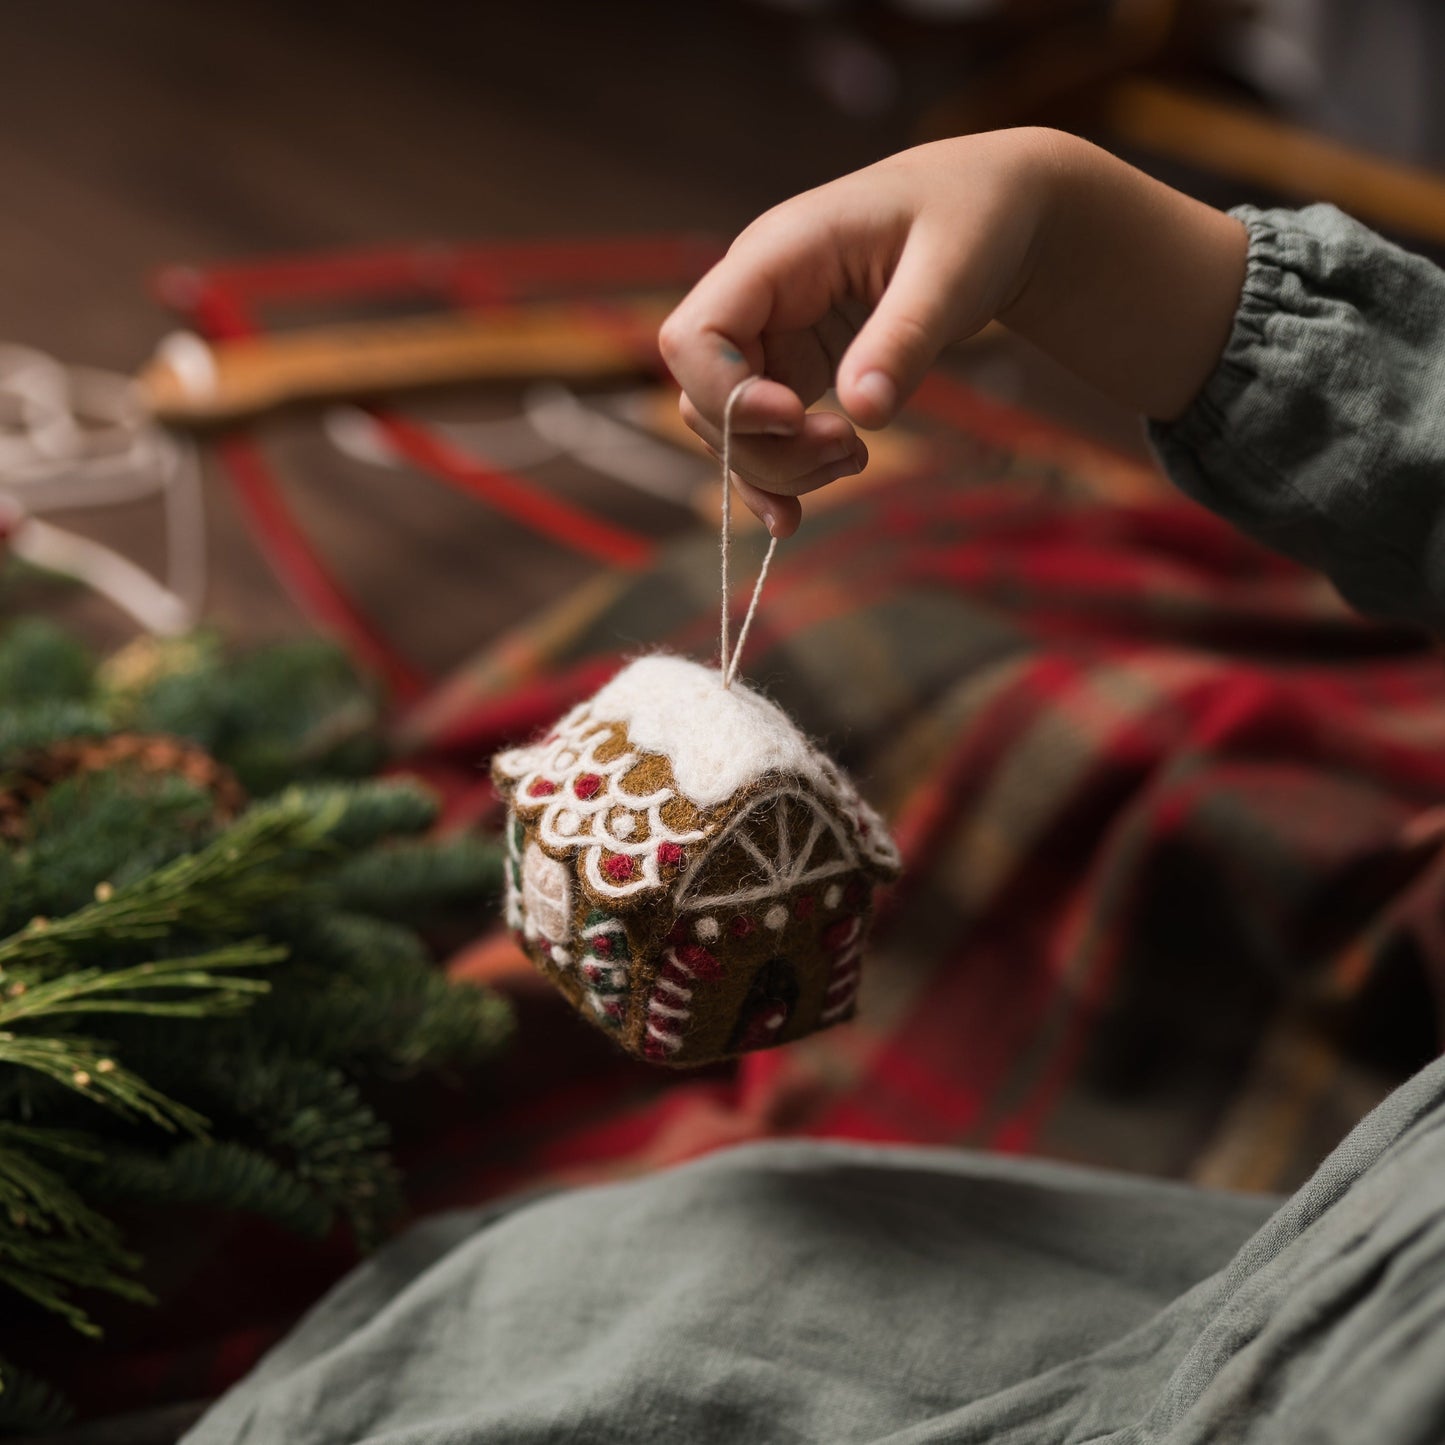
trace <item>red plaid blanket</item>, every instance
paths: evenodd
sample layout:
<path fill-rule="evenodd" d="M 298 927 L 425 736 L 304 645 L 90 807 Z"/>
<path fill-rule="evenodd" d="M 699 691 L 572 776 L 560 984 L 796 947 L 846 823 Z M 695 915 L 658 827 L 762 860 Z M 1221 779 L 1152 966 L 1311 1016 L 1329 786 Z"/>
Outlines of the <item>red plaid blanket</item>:
<path fill-rule="evenodd" d="M 944 1143 L 1043 1153 L 1247 1189 L 1289 1189 L 1365 1109 L 1436 1049 L 1445 938 L 1445 674 L 1427 640 L 1351 617 L 1323 583 L 1226 530 L 1133 463 L 978 401 L 936 471 L 816 514 L 781 551 L 753 635 L 746 670 L 846 764 L 892 820 L 908 864 L 878 933 L 855 1022 L 783 1049 L 683 1078 L 629 1062 L 563 1006 L 500 937 L 477 946 L 454 965 L 512 991 L 522 1019 L 517 1047 L 479 1098 L 426 1101 L 405 1133 L 417 1209 L 476 1202 L 510 1189 L 645 1169 L 743 1139 L 783 1134 Z M 599 582 L 492 648 L 408 721 L 403 741 L 428 771 L 458 779 L 456 815 L 486 814 L 485 756 L 587 694 L 627 653 L 659 645 L 706 656 L 715 631 L 715 543 L 703 537 L 667 551 L 648 572 Z M 153 1335 L 88 1379 L 108 1405 L 214 1392 L 243 1370 L 344 1259 L 241 1224 L 189 1263 L 189 1282 Z"/>
<path fill-rule="evenodd" d="M 616 1096 L 591 1076 L 548 1128 L 529 1116 L 504 1164 L 507 1181 L 656 1165 L 739 1139 L 779 1133 L 945 1143 L 1038 1152 L 1233 1187 L 1290 1189 L 1366 1108 L 1435 1050 L 1445 815 L 1429 811 L 1445 801 L 1445 673 L 1426 639 L 1355 619 L 1322 581 L 1265 552 L 1113 456 L 1039 426 L 987 408 L 992 427 L 974 427 L 940 470 L 819 516 L 782 549 L 754 633 L 748 671 L 853 770 L 892 820 L 908 864 L 877 940 L 856 1023 L 701 1079 L 657 1080 L 600 1060 Z M 581 696 L 618 662 L 617 640 L 705 655 L 715 626 L 712 544 L 701 539 L 587 609 L 576 606 L 488 653 L 411 723 L 412 742 L 481 761 L 499 717 L 514 731 L 526 723 L 518 696 L 552 712 Z M 583 1035 L 561 1015 L 523 1047 L 570 1052 Z M 495 974 L 509 966 L 500 946 L 471 966 Z"/>

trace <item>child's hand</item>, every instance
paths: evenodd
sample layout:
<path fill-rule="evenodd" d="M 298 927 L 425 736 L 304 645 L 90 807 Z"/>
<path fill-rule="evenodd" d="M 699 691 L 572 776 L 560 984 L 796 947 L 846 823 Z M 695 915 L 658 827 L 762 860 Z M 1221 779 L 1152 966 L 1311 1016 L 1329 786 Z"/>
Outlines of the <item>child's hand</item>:
<path fill-rule="evenodd" d="M 732 387 L 746 375 L 761 376 L 735 406 L 733 458 L 740 494 L 777 536 L 789 535 L 801 518 L 797 496 L 863 469 L 868 454 L 853 425 L 874 429 L 889 422 L 943 348 L 998 318 L 1125 402 L 1162 417 L 1182 410 L 1209 372 L 1228 334 L 1243 277 L 1244 231 L 1238 223 L 1166 188 L 1084 142 L 1047 130 L 1021 129 L 944 141 L 910 150 L 782 204 L 754 222 L 665 322 L 659 342 L 681 388 L 683 417 L 712 449 L 720 447 L 723 406 Z M 832 384 L 847 415 L 805 411 Z"/>
<path fill-rule="evenodd" d="M 974 333 L 1005 307 L 1018 291 L 1045 201 L 1056 137 L 1048 131 L 1018 130 L 918 147 L 783 203 L 754 222 L 668 319 L 661 332 L 662 352 L 682 389 L 683 418 L 713 449 L 719 448 L 723 404 L 739 378 L 753 373 L 768 378 L 750 387 L 735 408 L 733 457 L 743 496 L 777 533 L 786 535 L 798 525 L 796 496 L 863 469 L 868 451 L 850 421 L 868 429 L 886 425 L 946 344 Z M 846 414 L 804 411 L 834 384 Z"/>

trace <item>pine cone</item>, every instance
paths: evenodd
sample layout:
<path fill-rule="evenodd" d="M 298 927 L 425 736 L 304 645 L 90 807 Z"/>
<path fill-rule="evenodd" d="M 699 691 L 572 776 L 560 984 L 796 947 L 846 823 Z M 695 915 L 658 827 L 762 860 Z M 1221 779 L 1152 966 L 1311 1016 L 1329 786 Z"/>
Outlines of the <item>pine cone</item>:
<path fill-rule="evenodd" d="M 25 839 L 29 810 L 55 785 L 78 774 L 128 768 L 149 775 L 175 775 L 211 793 L 217 822 L 229 822 L 247 803 L 246 793 L 233 773 L 196 744 L 171 736 L 120 732 L 106 737 L 63 740 L 20 756 L 0 779 L 0 838 L 16 843 Z"/>

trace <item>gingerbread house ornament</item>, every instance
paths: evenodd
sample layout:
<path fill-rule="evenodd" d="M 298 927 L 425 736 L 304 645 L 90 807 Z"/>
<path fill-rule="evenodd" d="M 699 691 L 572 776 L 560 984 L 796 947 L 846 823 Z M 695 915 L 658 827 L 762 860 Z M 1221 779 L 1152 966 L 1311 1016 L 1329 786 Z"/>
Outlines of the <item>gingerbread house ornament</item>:
<path fill-rule="evenodd" d="M 840 770 L 816 749 L 776 705 L 739 682 L 725 685 L 718 671 L 681 658 L 651 655 L 633 662 L 534 745 L 500 753 L 492 773 L 507 803 L 506 914 L 528 954 L 581 1012 L 635 1055 L 671 1065 L 694 1065 L 785 1042 L 848 1018 L 854 1009 L 875 887 L 899 873 L 899 855 L 883 823 Z"/>

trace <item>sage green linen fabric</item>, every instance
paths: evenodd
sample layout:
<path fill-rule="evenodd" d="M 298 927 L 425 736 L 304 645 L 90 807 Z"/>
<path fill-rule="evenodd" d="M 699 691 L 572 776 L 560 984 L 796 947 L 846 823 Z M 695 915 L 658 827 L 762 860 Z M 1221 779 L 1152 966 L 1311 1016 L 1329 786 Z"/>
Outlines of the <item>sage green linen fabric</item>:
<path fill-rule="evenodd" d="M 348 1279 L 187 1437 L 186 1445 L 533 1445 L 537 1442 L 739 1442 L 1040 1445 L 1056 1442 L 1296 1441 L 1420 1445 L 1445 1439 L 1445 1060 L 1388 1098 L 1285 1205 L 1043 1163 L 955 1152 L 794 1143 L 747 1146 L 638 1181 L 587 1188 L 422 1224 Z"/>

